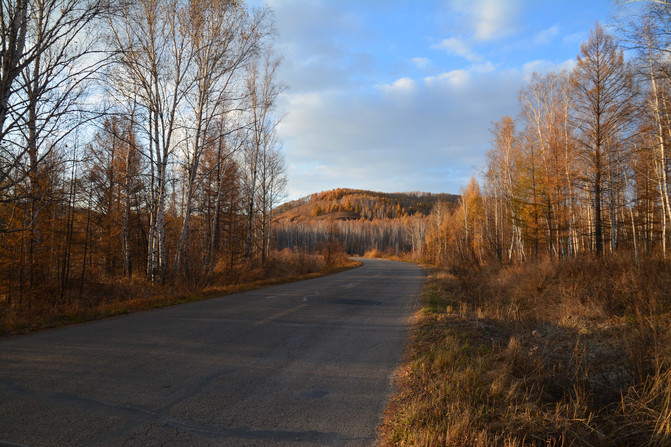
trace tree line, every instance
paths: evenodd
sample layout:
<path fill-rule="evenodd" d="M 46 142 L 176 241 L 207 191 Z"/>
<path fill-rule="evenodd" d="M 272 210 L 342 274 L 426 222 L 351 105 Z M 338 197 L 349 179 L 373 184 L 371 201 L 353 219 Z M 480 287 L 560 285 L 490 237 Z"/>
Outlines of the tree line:
<path fill-rule="evenodd" d="M 488 154 L 481 187 L 474 179 L 463 191 L 458 209 L 444 216 L 435 216 L 427 231 L 427 257 L 437 263 L 482 263 L 491 257 L 503 262 L 519 262 L 544 256 L 558 258 L 575 257 L 588 252 L 599 257 L 622 251 L 631 251 L 637 260 L 642 254 L 667 256 L 669 242 L 668 227 L 671 217 L 669 194 L 669 145 L 671 141 L 671 73 L 669 69 L 671 4 L 667 2 L 649 2 L 637 15 L 618 25 L 616 38 L 597 24 L 581 47 L 574 69 L 557 73 L 535 74 L 519 94 L 520 114 L 516 117 L 504 116 L 491 126 L 492 148 Z M 624 49 L 633 57 L 626 61 Z"/>
<path fill-rule="evenodd" d="M 378 252 L 382 254 L 395 255 L 412 254 L 419 258 L 424 244 L 425 216 L 406 216 L 402 218 L 366 220 L 362 219 L 336 220 L 332 219 L 292 222 L 278 221 L 275 226 L 275 235 L 278 249 L 304 250 L 308 252 L 323 252 L 325 248 L 331 249 L 335 246 L 350 255 L 362 256 L 370 252 Z"/>
<path fill-rule="evenodd" d="M 319 251 L 326 247 L 331 247 L 334 242 L 349 255 L 365 255 L 368 251 L 397 256 L 409 254 L 416 258 L 420 258 L 424 245 L 426 224 L 428 217 L 437 206 L 444 211 L 454 207 L 460 197 L 449 194 L 435 194 L 419 192 L 397 193 L 388 193 L 340 188 L 315 194 L 281 205 L 276 211 L 275 237 L 279 249 L 295 249 L 311 251 Z"/>
<path fill-rule="evenodd" d="M 178 280 L 202 284 L 245 263 L 262 262 L 268 257 L 272 231 L 272 210 L 280 202 L 286 182 L 284 161 L 276 130 L 281 114 L 277 109 L 277 99 L 285 87 L 276 77 L 280 59 L 273 47 L 275 32 L 271 9 L 252 9 L 242 1 L 222 0 L 2 0 L 0 7 L 2 46 L 0 50 L 0 303 L 26 309 L 37 304 L 60 304 L 96 285 L 135 280 L 161 285 Z"/>

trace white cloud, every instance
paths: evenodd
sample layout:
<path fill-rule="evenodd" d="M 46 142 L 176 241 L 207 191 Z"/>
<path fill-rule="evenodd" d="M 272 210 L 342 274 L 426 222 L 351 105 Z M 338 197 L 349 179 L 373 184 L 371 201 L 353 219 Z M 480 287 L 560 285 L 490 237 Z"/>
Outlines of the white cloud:
<path fill-rule="evenodd" d="M 280 130 L 280 138 L 284 140 L 289 168 L 289 189 L 297 196 L 337 187 L 356 187 L 385 191 L 425 190 L 457 193 L 460 186 L 467 183 L 474 170 L 484 165 L 490 137 L 488 131 L 491 122 L 499 119 L 501 115 L 516 113 L 510 107 L 517 103 L 516 96 L 522 84 L 522 71 L 489 71 L 472 68 L 468 70 L 453 70 L 435 76 L 418 79 L 403 77 L 362 95 L 361 91 L 335 90 L 312 94 L 286 94 L 289 113 Z"/>
<path fill-rule="evenodd" d="M 413 80 L 409 78 L 401 78 L 392 84 L 392 85 L 395 89 L 402 90 L 408 90 L 413 89 L 415 84 Z"/>
<path fill-rule="evenodd" d="M 426 68 L 431 65 L 431 60 L 425 57 L 416 57 L 411 59 L 411 63 L 416 67 L 420 69 L 422 69 Z"/>
<path fill-rule="evenodd" d="M 437 76 L 428 77 L 424 78 L 424 81 L 427 85 L 431 86 L 439 84 L 443 84 L 448 85 L 452 87 L 463 87 L 469 82 L 470 76 L 469 71 L 459 69 L 443 73 Z"/>
<path fill-rule="evenodd" d="M 407 77 L 403 77 L 390 84 L 386 84 L 378 86 L 377 87 L 387 93 L 406 93 L 412 91 L 415 87 L 415 81 Z"/>
<path fill-rule="evenodd" d="M 457 55 L 463 57 L 472 62 L 482 61 L 482 56 L 479 55 L 471 50 L 470 46 L 461 39 L 454 37 L 443 39 L 440 44 L 436 45 L 435 48 L 443 49 L 447 51 L 448 53 Z"/>
<path fill-rule="evenodd" d="M 322 95 L 318 93 L 314 92 L 308 93 L 302 93 L 287 95 L 282 95 L 287 98 L 288 98 L 289 106 L 293 108 L 294 107 L 303 108 L 310 107 L 314 107 L 319 105 L 322 99 Z"/>
<path fill-rule="evenodd" d="M 533 40 L 536 45 L 544 45 L 548 44 L 553 41 L 555 37 L 557 37 L 560 31 L 560 28 L 558 24 L 552 26 L 541 31 L 534 36 Z"/>
<path fill-rule="evenodd" d="M 485 73 L 495 71 L 496 67 L 492 62 L 488 61 L 485 62 L 480 64 L 473 65 L 471 68 L 473 71 L 481 73 Z"/>
<path fill-rule="evenodd" d="M 475 38 L 481 40 L 490 40 L 513 33 L 516 29 L 515 16 L 517 11 L 512 2 L 503 2 L 499 0 L 483 0 L 475 11 L 476 23 Z"/>
<path fill-rule="evenodd" d="M 481 41 L 492 41 L 509 35 L 515 33 L 518 29 L 518 18 L 521 8 L 521 0 L 510 0 L 506 1 L 498 0 L 453 0 L 451 4 L 454 10 L 464 15 L 470 24 L 475 39 Z"/>

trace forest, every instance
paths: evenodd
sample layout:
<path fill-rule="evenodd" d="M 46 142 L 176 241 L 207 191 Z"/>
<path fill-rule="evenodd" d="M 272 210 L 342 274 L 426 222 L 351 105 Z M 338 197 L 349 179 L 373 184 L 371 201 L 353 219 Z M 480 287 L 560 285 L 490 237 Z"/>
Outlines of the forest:
<path fill-rule="evenodd" d="M 286 181 L 284 160 L 276 130 L 283 112 L 277 109 L 277 98 L 286 87 L 276 76 L 281 57 L 272 47 L 276 33 L 272 11 L 226 0 L 150 0 L 110 2 L 98 0 L 1 1 L 0 104 L 0 311 L 5 321 L 39 319 L 41 315 L 149 293 L 174 285 L 200 286 L 238 281 L 241 271 L 255 270 L 270 258 L 272 209 L 280 203 Z"/>

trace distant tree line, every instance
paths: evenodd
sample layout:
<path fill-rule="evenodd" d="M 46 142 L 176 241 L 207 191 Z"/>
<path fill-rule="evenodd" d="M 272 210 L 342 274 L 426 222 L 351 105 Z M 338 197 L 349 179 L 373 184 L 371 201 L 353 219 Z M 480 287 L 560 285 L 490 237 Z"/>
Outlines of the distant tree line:
<path fill-rule="evenodd" d="M 334 241 L 348 254 L 361 256 L 372 250 L 395 255 L 409 253 L 421 254 L 424 241 L 424 223 L 427 218 L 420 216 L 397 219 L 351 220 L 326 220 L 291 222 L 278 222 L 275 227 L 275 235 L 279 249 L 286 248 L 304 250 L 311 252 L 321 251 L 323 247 Z"/>
<path fill-rule="evenodd" d="M 327 219 L 331 218 L 340 219 L 362 219 L 366 220 L 383 219 L 394 219 L 409 216 L 421 215 L 425 216 L 429 214 L 437 202 L 457 203 L 458 196 L 444 193 L 436 194 L 422 192 L 388 193 L 342 188 L 332 190 L 318 193 L 293 201 L 287 202 L 276 209 L 276 216 L 281 220 L 308 220 L 315 217 Z"/>
<path fill-rule="evenodd" d="M 276 131 L 280 116 L 275 105 L 284 86 L 275 78 L 280 59 L 271 47 L 275 33 L 272 12 L 268 8 L 252 9 L 239 0 L 147 0 L 110 2 L 99 0 L 3 0 L 0 12 L 2 43 L 0 50 L 0 304 L 23 310 L 35 305 L 63 303 L 97 285 L 131 280 L 162 284 L 177 280 L 204 283 L 221 273 L 248 262 L 265 262 L 271 245 L 272 210 L 279 204 L 286 181 L 284 161 Z"/>
<path fill-rule="evenodd" d="M 410 253 L 419 257 L 423 248 L 425 235 L 424 231 L 429 215 L 436 206 L 446 209 L 455 205 L 459 199 L 457 195 L 414 192 L 406 193 L 383 193 L 361 190 L 339 189 L 318 193 L 280 206 L 276 211 L 275 235 L 279 249 L 289 248 L 311 251 L 318 250 L 330 241 L 335 241 L 350 255 L 362 255 L 372 250 L 395 255 Z"/>

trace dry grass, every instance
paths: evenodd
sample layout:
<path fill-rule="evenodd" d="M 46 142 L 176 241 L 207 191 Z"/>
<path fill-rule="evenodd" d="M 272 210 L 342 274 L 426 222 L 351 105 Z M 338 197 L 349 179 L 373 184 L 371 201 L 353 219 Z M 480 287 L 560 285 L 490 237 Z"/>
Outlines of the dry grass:
<path fill-rule="evenodd" d="M 425 286 L 425 301 L 409 347 L 408 360 L 398 377 L 399 390 L 388 410 L 381 432 L 382 445 L 457 446 L 500 446 L 535 445 L 590 446 L 671 445 L 671 288 L 671 262 L 651 259 L 637 267 L 626 257 L 604 259 L 579 259 L 558 263 L 550 261 L 512 267 L 490 267 L 457 276 L 438 270 L 431 272 Z"/>
<path fill-rule="evenodd" d="M 0 297 L 0 337 L 37 331 L 43 329 L 73 324 L 199 300 L 285 283 L 327 275 L 359 266 L 359 262 L 343 257 L 335 264 L 326 265 L 323 257 L 285 250 L 272 255 L 264 265 L 258 264 L 238 265 L 235 270 L 220 268 L 216 271 L 214 281 L 208 285 L 202 285 L 177 282 L 166 286 L 151 285 L 141 278 L 135 278 L 131 280 L 115 279 L 104 282 L 86 284 L 81 294 L 76 284 L 63 299 L 55 299 L 56 292 L 46 289 L 40 294 L 27 298 L 21 303 L 10 303 Z"/>

